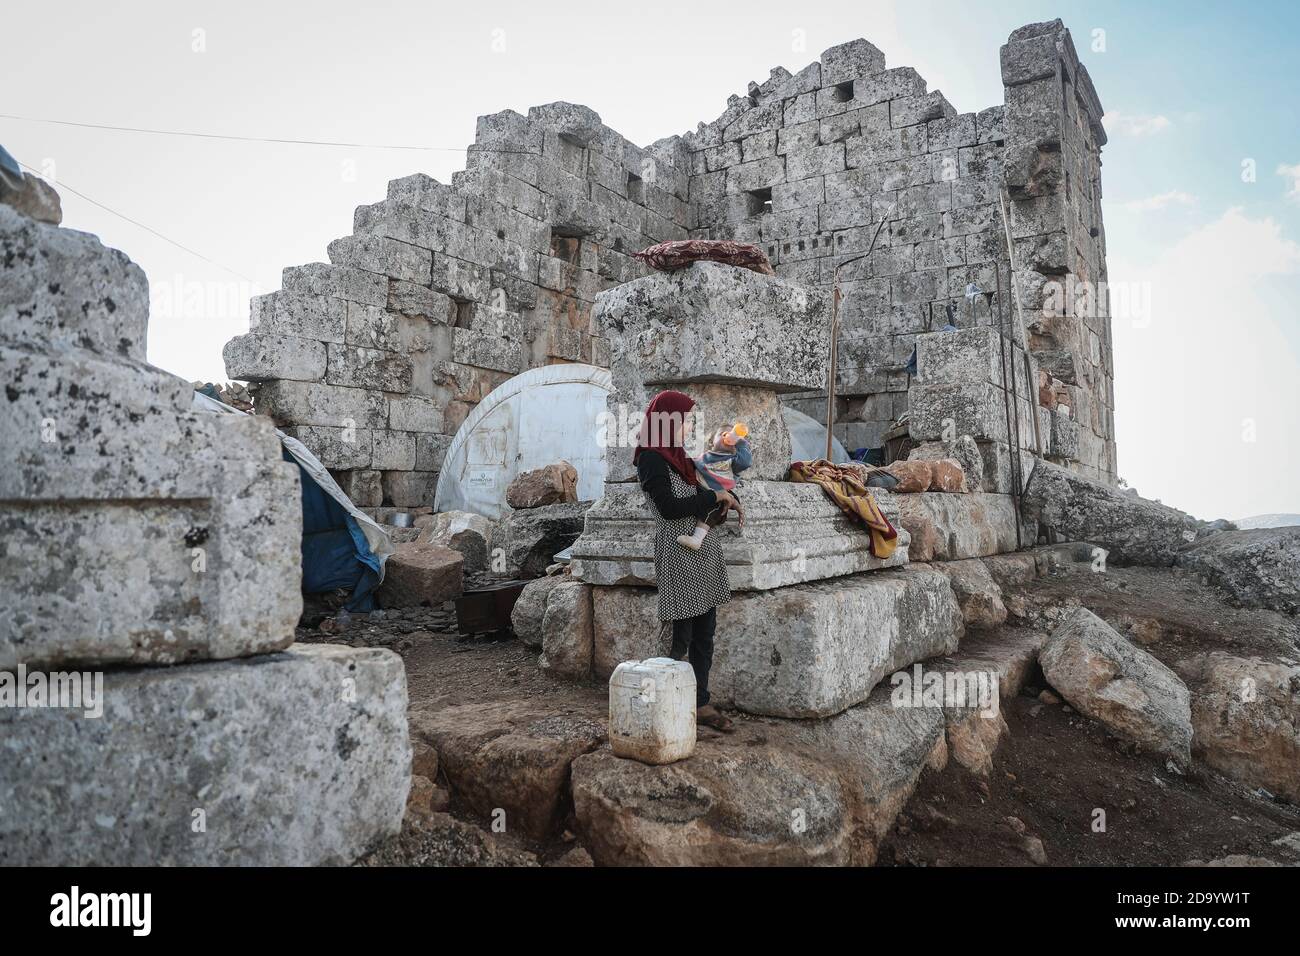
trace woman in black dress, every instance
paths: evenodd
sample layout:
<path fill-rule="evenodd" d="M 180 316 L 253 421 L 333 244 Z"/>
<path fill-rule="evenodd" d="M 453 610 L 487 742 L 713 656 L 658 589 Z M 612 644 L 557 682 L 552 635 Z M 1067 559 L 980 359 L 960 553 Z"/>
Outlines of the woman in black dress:
<path fill-rule="evenodd" d="M 737 500 L 728 491 L 713 491 L 697 482 L 696 470 L 684 447 L 693 426 L 694 400 L 679 391 L 664 391 L 655 396 L 647 409 L 633 461 L 656 522 L 654 552 L 659 598 L 659 618 L 672 624 L 672 658 L 689 660 L 697 681 L 697 721 L 723 731 L 730 731 L 733 723 L 709 703 L 708 679 L 712 661 L 717 607 L 730 599 L 729 581 L 716 529 L 710 529 L 698 551 L 689 550 L 677 541 L 679 535 L 693 533 L 697 523 L 717 511 L 723 516 L 734 507 L 743 525 L 743 513 Z"/>

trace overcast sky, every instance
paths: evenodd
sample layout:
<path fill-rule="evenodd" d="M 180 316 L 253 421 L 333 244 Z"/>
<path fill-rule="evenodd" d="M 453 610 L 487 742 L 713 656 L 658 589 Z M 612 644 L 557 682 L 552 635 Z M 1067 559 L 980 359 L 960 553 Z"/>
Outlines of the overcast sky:
<path fill-rule="evenodd" d="M 188 379 L 223 380 L 222 344 L 247 329 L 249 294 L 277 289 L 283 266 L 324 260 L 327 242 L 351 231 L 353 208 L 383 198 L 387 180 L 421 170 L 445 182 L 461 167 L 479 114 L 561 100 L 586 103 L 629 139 L 644 144 L 718 116 L 727 99 L 779 64 L 796 71 L 830 46 L 862 35 L 882 49 L 890 66 L 911 65 L 964 112 L 1002 101 L 997 48 L 1021 24 L 1060 16 L 1071 29 L 1107 110 L 1103 181 L 1111 283 L 1133 305 L 1114 321 L 1119 472 L 1139 491 L 1207 518 L 1300 511 L 1300 321 L 1300 128 L 1296 114 L 1300 17 L 1293 3 L 1254 3 L 1239 11 L 1216 3 L 1011 2 L 987 4 L 926 0 L 899 4 L 844 0 L 805 4 L 751 0 L 743 4 L 565 2 L 561 4 L 385 2 L 150 2 L 49 2 L 8 6 L 0 42 L 6 93 L 0 112 L 37 119 L 259 137 L 429 148 L 422 150 L 275 144 L 96 130 L 0 118 L 0 144 L 57 183 L 68 226 L 94 232 L 142 265 L 152 284 L 149 360 Z"/>

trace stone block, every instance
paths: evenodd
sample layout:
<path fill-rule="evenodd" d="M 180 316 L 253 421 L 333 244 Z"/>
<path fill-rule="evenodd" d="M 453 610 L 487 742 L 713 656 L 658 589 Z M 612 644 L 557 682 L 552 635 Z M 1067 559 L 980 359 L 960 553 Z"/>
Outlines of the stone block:
<path fill-rule="evenodd" d="M 1187 514 L 1092 480 L 1050 463 L 1038 461 L 1026 485 L 1023 502 L 1026 513 L 1070 540 L 1091 542 L 1107 550 L 1111 560 L 1118 564 L 1173 565 L 1180 549 L 1196 540 L 1195 521 Z"/>
<path fill-rule="evenodd" d="M 321 342 L 284 335 L 267 335 L 250 333 L 230 339 L 223 348 L 223 357 L 228 377 L 235 380 L 256 381 L 279 379 L 314 382 L 324 379 L 326 368 L 326 346 Z"/>
<path fill-rule="evenodd" d="M 410 283 L 425 284 L 429 281 L 432 257 L 429 250 L 383 236 L 355 235 L 337 239 L 330 243 L 327 250 L 330 259 L 333 264 L 353 267 Z"/>
<path fill-rule="evenodd" d="M 382 607 L 406 607 L 429 606 L 436 607 L 463 594 L 463 557 L 459 552 L 446 548 L 416 543 L 396 544 L 396 551 L 385 562 L 384 578 L 377 595 Z"/>
<path fill-rule="evenodd" d="M 438 476 L 437 472 L 402 470 L 398 471 L 390 470 L 382 473 L 382 489 L 384 501 L 397 508 L 410 508 L 431 507 L 434 501 Z"/>
<path fill-rule="evenodd" d="M 539 662 L 541 670 L 554 676 L 574 680 L 583 680 L 591 675 L 593 656 L 593 619 L 592 586 L 570 579 L 564 580 L 550 591 L 547 597 L 542 625 L 542 655 Z"/>
<path fill-rule="evenodd" d="M 831 716 L 865 700 L 884 676 L 915 661 L 955 651 L 963 629 L 960 609 L 945 576 L 929 569 L 861 574 L 829 582 L 796 585 L 776 590 L 738 593 L 718 610 L 717 642 L 710 688 L 716 701 L 756 714 L 804 718 Z M 660 628 L 657 621 L 657 592 L 651 588 L 599 587 L 592 590 L 595 613 L 594 663 L 597 676 L 605 678 L 620 661 L 660 655 Z"/>
<path fill-rule="evenodd" d="M 909 561 L 950 561 L 1003 553 L 1017 550 L 1015 505 L 1012 496 L 986 493 L 965 495 L 928 492 L 919 494 L 897 495 L 878 494 L 878 499 L 892 498 L 898 510 L 899 525 L 910 533 Z M 1022 524 L 1020 544 L 1032 545 L 1037 539 L 1037 526 L 1027 517 Z"/>
<path fill-rule="evenodd" d="M 372 432 L 368 429 L 337 428 L 321 426 L 286 426 L 283 430 L 286 435 L 299 441 L 320 460 L 327 469 L 344 471 L 369 468 L 372 458 Z"/>
<path fill-rule="evenodd" d="M 120 251 L 106 247 L 93 235 L 36 221 L 0 203 L 0 340 L 30 347 L 55 346 L 83 348 L 103 354 L 144 361 L 149 306 L 148 282 L 142 270 Z"/>
<path fill-rule="evenodd" d="M 250 332 L 260 335 L 278 334 L 319 341 L 341 343 L 345 340 L 347 310 L 349 303 L 331 297 L 283 291 L 253 297 L 250 301 Z"/>
<path fill-rule="evenodd" d="M 400 827 L 410 784 L 411 750 L 408 738 L 406 680 L 400 657 L 387 650 L 297 644 L 285 652 L 238 661 L 195 663 L 166 668 L 116 669 L 104 673 L 103 717 L 88 720 L 78 711 L 49 708 L 0 708 L 0 862 L 7 866 L 301 866 L 349 864 Z M 197 833 L 194 823 L 200 809 L 206 829 Z"/>
<path fill-rule="evenodd" d="M 412 378 L 412 364 L 408 358 L 396 352 L 343 345 L 329 344 L 328 349 L 328 368 L 326 380 L 329 384 L 353 388 L 401 393 L 410 390 Z"/>
<path fill-rule="evenodd" d="M 566 461 L 560 461 L 546 466 L 519 474 L 506 489 L 506 503 L 513 509 L 525 509 L 560 503 L 577 501 L 577 472 L 573 465 Z"/>
<path fill-rule="evenodd" d="M 494 551 L 500 547 L 505 564 L 505 574 L 517 577 L 540 577 L 553 562 L 555 553 L 571 546 L 582 532 L 585 515 L 592 502 L 569 502 L 510 512 L 494 524 L 489 544 Z"/>
<path fill-rule="evenodd" d="M 900 530 L 900 542 L 891 558 L 881 560 L 870 555 L 867 533 L 833 504 L 817 486 L 784 482 L 757 481 L 744 483 L 739 492 L 746 509 L 746 527 L 742 533 L 733 520 L 717 529 L 733 590 L 764 590 L 899 565 L 907 561 L 907 532 Z M 604 496 L 588 510 L 585 530 L 574 546 L 571 573 L 578 579 L 596 585 L 652 585 L 656 582 L 654 566 L 654 520 L 640 486 L 607 484 Z M 885 495 L 877 499 L 886 515 L 893 520 L 898 516 L 896 505 Z"/>
<path fill-rule="evenodd" d="M 260 413 L 268 413 L 278 421 L 300 425 L 315 425 L 345 428 L 383 428 L 387 426 L 388 412 L 387 402 L 383 394 L 369 389 L 345 387 L 322 383 L 307 383 L 282 380 L 275 380 L 255 385 L 254 401 Z"/>
<path fill-rule="evenodd" d="M 828 49 L 821 54 L 820 59 L 821 66 L 820 83 L 824 88 L 861 77 L 866 77 L 881 73 L 885 68 L 885 54 L 865 39 L 856 39 Z"/>
<path fill-rule="evenodd" d="M 595 319 L 611 342 L 612 368 L 620 373 L 629 367 L 638 371 L 641 383 L 648 385 L 712 382 L 764 387 L 783 392 L 823 388 L 829 332 L 826 295 L 750 271 L 716 263 L 697 263 L 673 273 L 658 273 L 622 285 L 598 295 Z"/>

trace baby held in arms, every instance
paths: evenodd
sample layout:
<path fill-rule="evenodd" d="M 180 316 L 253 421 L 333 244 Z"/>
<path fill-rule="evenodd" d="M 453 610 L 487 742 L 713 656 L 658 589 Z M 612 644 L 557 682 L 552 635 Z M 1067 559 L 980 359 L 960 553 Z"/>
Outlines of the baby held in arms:
<path fill-rule="evenodd" d="M 714 491 L 724 490 L 733 493 L 739 482 L 739 475 L 752 465 L 752 454 L 747 440 L 748 428 L 744 423 L 736 422 L 731 429 L 720 429 L 713 434 L 711 448 L 698 458 L 693 459 L 700 481 Z M 703 521 L 699 522 L 692 534 L 678 536 L 678 542 L 690 550 L 699 550 L 710 528 L 725 522 L 725 509 L 720 505 Z"/>

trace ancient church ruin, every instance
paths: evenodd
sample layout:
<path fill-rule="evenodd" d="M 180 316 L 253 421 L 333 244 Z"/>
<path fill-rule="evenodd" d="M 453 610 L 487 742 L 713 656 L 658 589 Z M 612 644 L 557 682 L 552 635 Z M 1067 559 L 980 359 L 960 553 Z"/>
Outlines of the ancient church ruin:
<path fill-rule="evenodd" d="M 640 147 L 610 129 L 587 107 L 561 103 L 481 117 L 465 168 L 448 187 L 420 174 L 390 182 L 387 199 L 356 209 L 353 233 L 329 244 L 329 261 L 285 269 L 282 290 L 254 299 L 250 332 L 229 342 L 224 353 L 230 377 L 256 383 L 256 405 L 317 453 L 362 507 L 430 505 L 445 448 L 471 408 L 502 381 L 528 368 L 563 361 L 609 366 L 610 342 L 591 317 L 596 294 L 647 272 L 630 254 L 657 242 L 692 237 L 741 240 L 762 246 L 780 277 L 812 289 L 829 289 L 837 266 L 875 249 L 840 272 L 844 298 L 837 370 L 836 434 L 849 449 L 880 447 L 892 426 L 907 417 L 915 441 L 970 434 L 981 443 L 985 490 L 1010 493 L 1012 442 L 1097 480 L 1116 477 L 1110 320 L 1104 296 L 1080 304 L 1067 288 L 1105 289 L 1106 269 L 1100 202 L 1101 105 L 1065 28 L 1057 21 L 1019 28 L 1001 51 L 1005 103 L 962 115 L 909 66 L 887 67 L 884 53 L 863 39 L 835 47 L 794 75 L 779 67 L 695 131 Z M 948 363 L 921 381 L 906 368 L 919 334 L 942 329 L 951 314 L 963 347 L 990 361 L 981 368 Z M 785 398 L 825 423 L 823 388 Z M 1001 270 L 1005 297 L 965 296 L 971 284 L 993 294 Z M 1000 362 L 1017 371 L 1013 400 L 1004 388 Z M 1008 189 L 1008 223 L 1000 215 L 1003 181 Z M 1019 303 L 1010 302 L 1012 261 Z M 1017 349 L 1023 341 L 1032 353 L 1028 366 Z"/>

